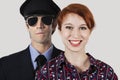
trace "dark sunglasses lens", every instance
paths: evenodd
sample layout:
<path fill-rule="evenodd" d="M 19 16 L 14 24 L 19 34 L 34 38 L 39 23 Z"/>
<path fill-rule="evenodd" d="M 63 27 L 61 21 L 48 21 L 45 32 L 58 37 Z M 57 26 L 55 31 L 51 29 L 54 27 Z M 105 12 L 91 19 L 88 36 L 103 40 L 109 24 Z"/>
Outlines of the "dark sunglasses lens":
<path fill-rule="evenodd" d="M 49 25 L 53 22 L 52 21 L 53 17 L 51 16 L 43 16 L 45 17 L 41 17 L 43 18 L 41 19 L 44 24 Z"/>
<path fill-rule="evenodd" d="M 37 23 L 38 19 L 37 17 L 33 17 L 28 19 L 28 24 L 31 26 L 33 26 Z"/>

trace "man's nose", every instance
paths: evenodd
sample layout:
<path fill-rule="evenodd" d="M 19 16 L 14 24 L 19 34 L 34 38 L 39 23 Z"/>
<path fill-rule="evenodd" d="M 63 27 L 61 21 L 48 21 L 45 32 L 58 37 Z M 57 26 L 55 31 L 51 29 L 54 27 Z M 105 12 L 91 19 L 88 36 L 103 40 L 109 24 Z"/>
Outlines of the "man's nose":
<path fill-rule="evenodd" d="M 45 27 L 42 21 L 41 22 L 41 18 L 38 18 L 37 24 L 36 27 L 40 29 L 44 29 Z"/>

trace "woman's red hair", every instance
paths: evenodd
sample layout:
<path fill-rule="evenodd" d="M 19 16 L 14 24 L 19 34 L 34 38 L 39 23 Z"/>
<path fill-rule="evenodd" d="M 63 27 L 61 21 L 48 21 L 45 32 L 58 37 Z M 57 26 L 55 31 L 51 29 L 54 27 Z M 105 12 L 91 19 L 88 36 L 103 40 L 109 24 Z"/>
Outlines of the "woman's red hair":
<path fill-rule="evenodd" d="M 93 27 L 94 29 L 95 24 L 93 16 L 91 12 L 85 5 L 79 4 L 71 4 L 69 5 L 62 10 L 59 15 L 57 20 L 58 24 L 58 29 L 61 30 L 61 28 L 62 22 L 65 16 L 70 13 L 74 13 L 82 17 L 85 21 L 89 29 L 92 31 Z"/>

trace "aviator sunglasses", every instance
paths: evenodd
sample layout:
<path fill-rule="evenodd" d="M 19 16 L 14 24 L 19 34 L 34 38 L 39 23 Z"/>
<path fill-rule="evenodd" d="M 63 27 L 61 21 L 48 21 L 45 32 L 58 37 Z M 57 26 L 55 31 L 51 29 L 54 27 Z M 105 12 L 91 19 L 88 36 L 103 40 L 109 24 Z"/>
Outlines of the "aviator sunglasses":
<path fill-rule="evenodd" d="M 26 21 L 28 25 L 33 27 L 37 24 L 39 17 L 40 16 L 31 16 L 27 18 Z M 41 16 L 41 21 L 46 25 L 51 25 L 52 22 L 54 17 L 50 15 L 51 16 L 47 15 L 45 16 Z"/>

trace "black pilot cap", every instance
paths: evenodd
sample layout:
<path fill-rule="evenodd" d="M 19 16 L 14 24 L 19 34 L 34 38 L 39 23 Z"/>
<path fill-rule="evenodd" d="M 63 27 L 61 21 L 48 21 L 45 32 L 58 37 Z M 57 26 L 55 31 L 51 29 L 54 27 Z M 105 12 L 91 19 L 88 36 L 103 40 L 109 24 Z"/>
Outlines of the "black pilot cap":
<path fill-rule="evenodd" d="M 60 8 L 52 1 L 54 0 L 27 0 L 21 5 L 20 10 L 21 15 L 25 18 L 27 16 L 36 15 L 34 14 L 43 15 L 52 15 L 57 16 L 60 10 Z"/>

